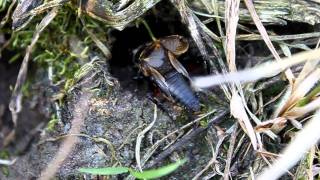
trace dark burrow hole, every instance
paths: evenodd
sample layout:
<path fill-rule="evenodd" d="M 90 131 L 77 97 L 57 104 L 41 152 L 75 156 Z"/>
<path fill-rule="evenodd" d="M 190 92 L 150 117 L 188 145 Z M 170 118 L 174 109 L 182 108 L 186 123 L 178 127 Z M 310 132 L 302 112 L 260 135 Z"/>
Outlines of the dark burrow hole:
<path fill-rule="evenodd" d="M 146 94 L 153 95 L 156 88 L 150 80 L 142 75 L 135 61 L 135 57 L 137 60 L 138 54 L 134 56 L 134 51 L 152 40 L 144 25 L 142 23 L 137 27 L 133 25 L 124 29 L 123 31 L 119 31 L 115 30 L 110 33 L 110 36 L 115 40 L 112 44 L 112 58 L 110 61 L 110 73 L 119 80 L 121 87 L 132 92 L 140 98 L 146 98 Z M 150 27 L 155 37 L 160 38 L 172 35 L 181 35 L 188 39 L 189 44 L 189 48 L 187 52 L 179 57 L 178 59 L 184 66 L 191 76 L 205 74 L 206 72 L 203 67 L 203 60 L 198 49 L 195 45 L 189 34 L 188 28 L 183 24 L 181 22 L 180 16 L 173 6 L 170 2 L 163 1 L 145 15 L 144 19 Z"/>

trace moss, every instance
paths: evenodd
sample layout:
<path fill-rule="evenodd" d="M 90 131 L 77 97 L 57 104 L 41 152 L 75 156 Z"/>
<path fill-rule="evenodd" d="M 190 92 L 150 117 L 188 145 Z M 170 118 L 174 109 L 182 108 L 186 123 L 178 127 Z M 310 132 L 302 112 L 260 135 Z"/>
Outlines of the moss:
<path fill-rule="evenodd" d="M 1 12 L 5 11 L 12 1 L 10 0 L 0 0 L 0 12 Z"/>
<path fill-rule="evenodd" d="M 203 118 L 200 122 L 200 126 L 205 127 L 209 126 L 208 125 L 208 119 L 207 118 Z"/>
<path fill-rule="evenodd" d="M 52 119 L 48 122 L 46 129 L 48 132 L 53 132 L 54 131 L 56 126 L 59 121 L 54 115 L 50 118 Z"/>
<path fill-rule="evenodd" d="M 0 153 L 0 159 L 9 159 L 10 157 L 10 153 L 6 150 L 1 150 Z M 1 166 L 1 172 L 4 174 L 2 175 L 9 176 L 9 167 L 7 166 Z"/>

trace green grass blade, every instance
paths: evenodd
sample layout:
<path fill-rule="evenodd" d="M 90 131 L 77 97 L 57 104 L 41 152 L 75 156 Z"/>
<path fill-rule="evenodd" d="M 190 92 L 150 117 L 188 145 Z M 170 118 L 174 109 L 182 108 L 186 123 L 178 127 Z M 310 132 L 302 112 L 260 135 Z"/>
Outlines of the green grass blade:
<path fill-rule="evenodd" d="M 141 172 L 136 171 L 132 170 L 130 170 L 131 175 L 139 179 L 153 179 L 161 177 L 167 175 L 176 170 L 176 169 L 187 161 L 185 158 L 184 160 L 180 160 L 176 162 L 160 168 L 156 169 L 148 170 Z"/>
<path fill-rule="evenodd" d="M 92 174 L 99 175 L 114 175 L 126 173 L 130 170 L 126 167 L 107 167 L 105 168 L 82 168 L 78 169 L 79 172 Z"/>

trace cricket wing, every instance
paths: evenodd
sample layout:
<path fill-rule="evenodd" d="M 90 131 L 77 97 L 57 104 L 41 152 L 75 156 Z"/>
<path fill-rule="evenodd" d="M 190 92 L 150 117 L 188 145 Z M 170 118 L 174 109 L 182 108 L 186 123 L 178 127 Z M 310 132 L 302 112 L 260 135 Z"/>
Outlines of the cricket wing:
<path fill-rule="evenodd" d="M 190 80 L 191 79 L 188 72 L 187 71 L 184 67 L 175 57 L 172 53 L 168 52 L 168 55 L 170 62 L 175 69 L 180 73 L 184 75 L 184 76 Z"/>
<path fill-rule="evenodd" d="M 168 50 L 174 54 L 176 56 L 178 56 L 184 53 L 188 50 L 189 46 L 188 40 L 183 37 L 178 35 L 172 35 L 160 39 L 161 44 Z"/>

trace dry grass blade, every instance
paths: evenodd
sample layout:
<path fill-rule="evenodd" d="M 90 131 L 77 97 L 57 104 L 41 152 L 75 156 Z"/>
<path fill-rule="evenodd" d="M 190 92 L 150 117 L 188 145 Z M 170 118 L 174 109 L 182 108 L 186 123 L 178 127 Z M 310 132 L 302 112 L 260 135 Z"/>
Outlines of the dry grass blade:
<path fill-rule="evenodd" d="M 239 7 L 240 1 L 236 0 L 228 0 L 225 2 L 226 10 L 225 14 L 226 24 L 226 46 L 225 48 L 227 60 L 229 67 L 230 72 L 236 72 L 237 70 L 235 60 L 236 55 L 235 44 L 238 20 L 239 20 Z M 233 91 L 230 105 L 231 113 L 239 122 L 242 128 L 248 135 L 252 143 L 254 149 L 256 150 L 258 145 L 257 144 L 257 139 L 256 137 L 248 116 L 246 112 L 244 95 L 240 96 L 234 88 Z M 241 87 L 237 81 L 238 91 L 243 95 Z M 226 175 L 224 178 L 227 179 Z"/>
<path fill-rule="evenodd" d="M 214 124 L 215 124 L 221 121 L 224 116 L 226 115 L 227 111 L 223 111 L 211 119 L 208 123 L 206 127 L 201 127 L 201 126 L 195 129 L 190 130 L 178 140 L 177 141 L 173 143 L 169 143 L 169 145 L 164 148 L 164 151 L 163 151 L 152 160 L 148 165 L 148 167 L 152 167 L 157 164 L 161 162 L 167 157 L 171 155 L 177 150 L 180 150 L 186 146 L 190 140 L 194 138 L 205 131 Z"/>
<path fill-rule="evenodd" d="M 187 25 L 191 35 L 204 60 L 203 66 L 206 70 L 209 66 L 214 67 L 216 66 L 213 62 L 214 59 L 211 57 L 215 57 L 219 64 L 221 69 L 223 72 L 227 72 L 227 70 L 223 61 L 221 57 L 220 58 L 220 54 L 212 41 L 212 39 L 219 41 L 221 41 L 220 38 L 213 34 L 211 30 L 207 28 L 193 12 L 188 6 L 190 4 L 187 4 L 185 0 L 171 0 L 171 1 L 176 7 L 179 11 L 182 21 Z M 228 99 L 231 99 L 231 96 L 229 92 L 227 87 L 225 85 L 221 85 L 221 89 L 224 91 L 225 95 Z M 209 71 L 215 71 L 214 68 Z M 205 46 L 208 45 L 210 46 Z"/>
<path fill-rule="evenodd" d="M 142 172 L 141 160 L 140 155 L 140 148 L 142 140 L 144 136 L 153 126 L 156 121 L 157 117 L 157 107 L 155 104 L 154 109 L 154 117 L 152 122 L 144 129 L 139 133 L 136 141 L 135 153 L 136 163 L 137 161 L 137 166 L 140 172 Z"/>
<path fill-rule="evenodd" d="M 226 0 L 225 4 L 226 8 L 225 16 L 226 22 L 226 39 L 225 50 L 228 64 L 230 72 L 236 72 L 237 70 L 235 59 L 236 55 L 235 45 L 236 39 L 237 28 L 239 17 L 239 8 L 240 0 Z M 258 144 L 257 138 L 249 118 L 246 112 L 246 108 L 244 107 L 246 102 L 245 101 L 244 96 L 240 96 L 238 92 L 239 92 L 243 95 L 241 87 L 238 81 L 237 84 L 237 90 L 233 87 L 232 96 L 230 104 L 231 114 L 237 119 L 241 126 L 244 131 L 246 132 L 250 139 L 254 150 L 257 150 Z M 224 175 L 224 179 L 229 179 L 229 170 L 232 153 L 234 142 L 232 141 L 231 147 L 231 151 L 228 152 L 228 162 L 226 166 Z"/>
<path fill-rule="evenodd" d="M 224 180 L 228 180 L 229 179 L 230 171 L 230 167 L 232 158 L 234 151 L 236 140 L 237 134 L 238 124 L 235 124 L 234 127 L 233 131 L 231 135 L 230 144 L 228 148 L 227 160 L 226 165 L 224 172 Z"/>
<path fill-rule="evenodd" d="M 240 1 L 238 0 L 226 0 L 225 4 L 226 8 L 225 18 L 226 20 L 226 48 L 225 48 L 227 60 L 229 66 L 229 70 L 232 72 L 237 70 L 235 60 L 236 55 L 235 46 L 235 39 L 237 30 L 237 26 L 239 18 L 239 7 Z"/>
<path fill-rule="evenodd" d="M 310 150 L 308 157 L 309 160 L 308 165 L 308 173 L 307 171 L 308 175 L 308 179 L 310 180 L 313 180 L 315 175 L 313 171 L 313 164 L 315 157 L 316 150 L 316 146 L 313 146 Z"/>
<path fill-rule="evenodd" d="M 240 125 L 245 132 L 249 137 L 250 139 L 254 150 L 257 150 L 258 147 L 258 143 L 256 135 L 253 128 L 251 124 L 248 116 L 244 107 L 243 108 L 242 100 L 238 93 L 234 93 L 232 98 L 231 100 L 230 107 L 231 113 L 238 121 Z"/>
<path fill-rule="evenodd" d="M 4 165 L 9 166 L 14 164 L 15 163 L 17 159 L 10 160 L 0 159 L 0 165 Z"/>
<path fill-rule="evenodd" d="M 294 34 L 290 35 L 269 35 L 270 40 L 273 41 L 279 41 L 292 40 L 303 39 L 312 38 L 316 38 L 320 36 L 320 32 L 313 32 L 311 33 Z M 257 34 L 241 34 L 243 35 L 239 35 L 235 38 L 238 40 L 245 41 L 251 41 L 262 40 L 263 38 L 261 35 Z"/>
<path fill-rule="evenodd" d="M 299 75 L 295 81 L 295 85 L 297 85 L 301 83 L 301 81 L 303 81 L 306 77 L 307 76 L 316 68 L 318 63 L 319 63 L 320 59 L 319 59 L 315 61 L 310 61 L 306 62 L 306 63 L 303 68 L 302 70 L 299 74 Z M 294 89 L 297 87 L 295 86 L 292 88 Z"/>
<path fill-rule="evenodd" d="M 299 118 L 307 114 L 320 108 L 320 97 L 319 97 L 314 100 L 306 105 L 305 105 L 301 107 L 295 107 L 290 110 L 284 114 L 284 116 L 290 119 L 294 119 Z"/>
<path fill-rule="evenodd" d="M 191 35 L 197 46 L 202 56 L 206 58 L 207 56 L 208 58 L 208 54 L 199 32 L 198 29 L 197 24 L 195 21 L 194 16 L 192 13 L 192 12 L 186 4 L 185 0 L 172 0 L 173 4 L 175 4 L 175 5 L 179 11 L 182 19 L 186 24 L 187 25 Z"/>
<path fill-rule="evenodd" d="M 271 127 L 276 125 L 278 127 L 283 127 L 287 121 L 286 119 L 282 117 L 277 117 L 279 118 L 273 118 L 275 119 L 265 121 L 255 127 L 255 131 L 258 132 L 263 132 L 267 130 L 271 129 Z"/>
<path fill-rule="evenodd" d="M 285 58 L 281 61 L 276 61 L 265 63 L 249 69 L 236 72 L 232 72 L 227 74 L 212 75 L 200 77 L 196 77 L 194 80 L 194 85 L 198 88 L 208 88 L 217 85 L 226 83 L 237 82 L 250 82 L 255 81 L 260 79 L 274 76 L 290 67 L 301 63 L 307 61 L 313 61 L 317 60 L 320 56 L 320 49 L 315 49 L 317 50 L 312 50 L 299 53 L 292 55 L 291 57 Z M 268 69 L 268 71 L 265 70 Z"/>
<path fill-rule="evenodd" d="M 11 12 L 17 1 L 18 0 L 13 0 L 10 5 L 5 16 L 6 17 L 3 17 L 0 23 L 0 28 L 2 28 L 7 23 L 10 18 Z"/>
<path fill-rule="evenodd" d="M 14 125 L 16 128 L 18 118 L 18 114 L 22 109 L 22 88 L 26 80 L 28 70 L 28 66 L 30 58 L 33 48 L 38 40 L 42 31 L 45 29 L 54 18 L 57 14 L 58 9 L 54 8 L 47 14 L 37 26 L 32 39 L 31 43 L 27 48 L 26 53 L 22 62 L 14 89 L 12 93 L 12 96 L 10 100 L 9 108 L 11 112 Z M 13 130 L 6 138 L 4 142 L 5 145 L 9 143 L 12 139 L 14 137 L 15 131 Z"/>
<path fill-rule="evenodd" d="M 252 18 L 262 37 L 269 49 L 277 61 L 281 61 L 281 59 L 279 55 L 275 49 L 269 37 L 267 32 L 262 23 L 254 7 L 252 0 L 244 0 L 245 3 L 250 13 Z M 286 76 L 290 83 L 293 83 L 294 77 L 294 76 L 291 70 L 289 69 L 285 71 Z"/>
<path fill-rule="evenodd" d="M 81 19 L 82 22 L 84 26 L 83 26 L 84 28 L 87 32 L 90 37 L 95 43 L 97 46 L 102 52 L 105 55 L 106 59 L 107 60 L 108 60 L 112 58 L 112 55 L 109 49 L 104 43 L 100 41 L 98 37 L 90 30 L 86 27 L 83 19 Z"/>
<path fill-rule="evenodd" d="M 320 111 L 318 111 L 315 115 L 305 126 L 297 135 L 295 139 L 289 144 L 283 152 L 282 155 L 279 159 L 274 162 L 274 164 L 267 169 L 259 176 L 258 175 L 258 180 L 263 180 L 276 179 L 283 175 L 285 173 L 299 161 L 301 157 L 303 157 L 308 150 L 319 141 L 320 137 L 319 129 L 320 125 Z"/>
<path fill-rule="evenodd" d="M 207 117 L 217 111 L 215 110 L 212 111 L 198 118 L 193 121 L 170 133 L 165 136 L 161 139 L 159 140 L 150 147 L 147 152 L 144 156 L 142 161 L 141 163 L 143 167 L 145 163 L 146 163 L 155 151 L 160 145 L 160 144 L 166 140 L 171 136 L 193 125 L 201 120 L 206 117 Z M 226 115 L 226 112 L 223 112 L 219 114 L 218 113 L 217 117 L 221 117 Z"/>
<path fill-rule="evenodd" d="M 296 87 L 291 93 L 290 97 L 287 99 L 286 103 L 282 106 L 280 106 L 280 110 L 276 110 L 278 111 L 280 116 L 285 115 L 287 111 L 289 111 L 292 107 L 296 105 L 296 103 L 306 95 L 316 84 L 319 81 L 320 77 L 320 69 L 317 69 L 313 72 L 307 77 L 297 85 L 294 82 L 295 87 Z"/>
<path fill-rule="evenodd" d="M 213 156 L 206 166 L 198 173 L 192 178 L 192 180 L 196 180 L 200 178 L 200 176 L 208 170 L 213 164 L 217 163 L 217 157 L 219 153 L 219 149 L 220 147 L 223 143 L 223 142 L 227 136 L 228 135 L 221 135 L 219 138 L 218 142 L 216 144 L 215 150 L 212 149 L 213 153 Z"/>
<path fill-rule="evenodd" d="M 306 62 L 302 70 L 297 78 L 296 77 L 295 84 L 300 84 L 300 82 L 304 80 L 306 76 L 308 76 L 317 66 L 317 65 L 320 61 L 320 59 L 319 59 L 315 61 L 310 61 Z M 316 49 L 319 48 L 320 39 L 319 38 L 317 45 L 316 44 Z M 292 88 L 294 89 L 297 87 L 295 86 Z"/>

